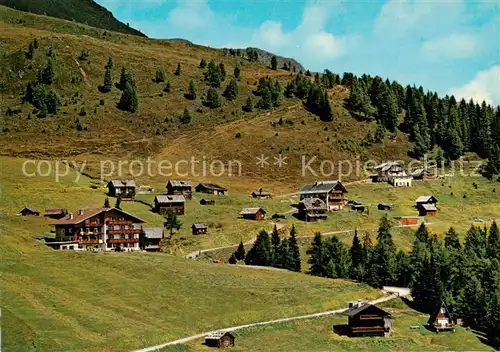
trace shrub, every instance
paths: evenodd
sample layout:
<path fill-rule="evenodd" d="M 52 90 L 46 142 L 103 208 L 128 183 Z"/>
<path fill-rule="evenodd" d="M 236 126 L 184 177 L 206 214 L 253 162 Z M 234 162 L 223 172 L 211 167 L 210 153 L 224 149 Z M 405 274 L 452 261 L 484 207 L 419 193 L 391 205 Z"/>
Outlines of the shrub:
<path fill-rule="evenodd" d="M 82 51 L 79 56 L 78 59 L 82 61 L 86 61 L 88 60 L 90 55 L 89 52 L 90 51 Z"/>

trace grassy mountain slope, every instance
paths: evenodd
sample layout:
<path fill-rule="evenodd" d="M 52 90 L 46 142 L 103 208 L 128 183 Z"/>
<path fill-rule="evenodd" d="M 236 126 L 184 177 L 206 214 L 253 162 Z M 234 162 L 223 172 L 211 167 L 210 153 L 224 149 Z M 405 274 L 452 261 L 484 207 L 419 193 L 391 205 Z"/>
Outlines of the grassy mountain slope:
<path fill-rule="evenodd" d="M 358 155 L 363 158 L 405 158 L 410 146 L 405 135 L 398 134 L 382 143 L 369 146 L 364 145 L 365 137 L 375 132 L 375 122 L 358 122 L 343 106 L 348 93 L 343 87 L 337 86 L 330 93 L 335 119 L 332 123 L 324 123 L 304 108 L 298 99 L 284 99 L 279 108 L 245 113 L 241 109 L 249 95 L 255 104 L 259 98 L 253 95 L 258 79 L 267 75 L 277 78 L 283 87 L 292 78 L 289 71 L 269 69 L 266 65 L 224 55 L 223 51 L 174 41 L 156 40 L 116 34 L 104 35 L 92 28 L 65 21 L 22 13 L 3 7 L 0 40 L 5 43 L 0 54 L 3 64 L 0 70 L 0 91 L 5 98 L 0 104 L 3 113 L 8 108 L 21 111 L 13 116 L 0 116 L 0 143 L 3 155 L 85 158 L 90 168 L 102 158 L 154 156 L 176 160 L 205 152 L 207 157 L 241 161 L 246 166 L 243 175 L 246 179 L 287 180 L 295 186 L 306 181 L 300 176 L 301 155 L 309 155 L 334 161 L 354 158 Z M 63 105 L 59 114 L 42 119 L 36 118 L 31 105 L 20 103 L 28 82 L 35 80 L 38 72 L 46 65 L 48 48 L 53 49 L 56 72 L 54 88 L 61 97 Z M 237 62 L 241 62 L 242 78 L 238 85 L 239 97 L 231 103 L 222 97 L 222 108 L 212 110 L 202 106 L 202 99 L 207 87 L 203 79 L 203 70 L 198 67 L 201 58 L 224 62 L 228 77 L 218 92 L 223 92 Z M 132 114 L 120 111 L 116 108 L 121 92 L 117 89 L 104 95 L 97 88 L 102 84 L 105 64 L 110 55 L 114 61 L 113 81 L 117 81 L 122 66 L 134 73 L 140 101 L 138 113 Z M 265 153 L 272 157 L 280 151 L 288 158 L 287 169 L 255 169 L 256 156 Z M 172 87 L 170 94 L 163 92 L 164 85 L 152 81 L 157 67 L 164 67 Z M 25 58 L 28 42 L 38 37 L 40 45 L 31 61 Z M 199 97 L 194 101 L 185 99 L 189 81 L 194 80 Z M 192 123 L 184 126 L 178 119 L 184 108 L 188 108 L 192 116 Z M 77 58 L 82 51 L 89 51 L 89 60 L 83 62 Z M 88 131 L 77 131 L 74 124 L 78 118 Z M 182 65 L 181 76 L 173 75 L 178 62 Z M 78 116 L 84 108 L 86 116 Z M 82 80 L 82 70 L 87 77 Z M 234 138 L 239 131 L 241 138 Z M 27 21 L 19 25 L 19 19 Z M 202 139 L 205 147 L 200 149 Z"/>
<path fill-rule="evenodd" d="M 43 217 L 22 217 L 15 214 L 27 204 L 42 210 L 49 207 L 58 206 L 74 209 L 76 205 L 98 206 L 103 204 L 104 196 L 102 191 L 89 188 L 91 181 L 83 176 L 77 183 L 73 172 L 58 183 L 53 181 L 54 172 L 48 177 L 19 177 L 23 160 L 11 158 L 0 158 L 0 184 L 2 199 L 0 206 L 0 243 L 1 259 L 0 264 L 2 295 L 2 343 L 6 351 L 84 351 L 123 351 L 155 344 L 212 329 L 299 314 L 304 314 L 344 306 L 348 298 L 375 298 L 381 293 L 366 286 L 340 280 L 334 281 L 289 272 L 257 270 L 218 264 L 197 262 L 161 254 L 102 253 L 53 251 L 37 239 L 50 231 L 50 221 Z M 146 205 L 123 203 L 124 209 L 145 218 L 148 226 L 160 225 L 161 217 L 151 213 Z"/>
<path fill-rule="evenodd" d="M 132 28 L 116 19 L 112 13 L 92 0 L 1 0 L 0 4 L 14 8 L 18 10 L 45 15 L 66 20 L 73 21 L 112 31 L 135 35 L 144 36 L 141 32 Z"/>
<path fill-rule="evenodd" d="M 436 333 L 428 330 L 424 327 L 428 319 L 427 315 L 411 309 L 400 300 L 385 303 L 380 306 L 392 314 L 393 331 L 388 338 L 377 338 L 367 337 L 351 338 L 334 334 L 332 326 L 346 324 L 348 318 L 340 315 L 251 328 L 236 332 L 236 345 L 233 351 L 246 351 L 251 350 L 257 352 L 276 351 L 276 352 L 293 350 L 297 352 L 318 351 L 441 351 L 445 350 L 464 351 L 492 351 L 493 349 L 487 345 L 482 343 L 480 338 L 468 329 L 458 327 L 455 333 Z M 187 345 L 187 351 L 210 351 L 210 349 L 202 345 L 202 341 L 193 341 Z M 411 329 L 410 326 L 416 326 L 420 325 L 419 329 Z"/>

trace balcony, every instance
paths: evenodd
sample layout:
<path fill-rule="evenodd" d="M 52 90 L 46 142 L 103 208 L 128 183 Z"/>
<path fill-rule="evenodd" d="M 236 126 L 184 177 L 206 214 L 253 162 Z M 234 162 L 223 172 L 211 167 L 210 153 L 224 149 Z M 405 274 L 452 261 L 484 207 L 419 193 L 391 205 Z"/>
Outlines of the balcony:
<path fill-rule="evenodd" d="M 138 239 L 133 238 L 135 239 L 108 239 L 107 242 L 113 244 L 113 243 L 117 244 L 117 243 L 121 244 L 126 243 L 139 243 L 139 239 L 137 238 Z"/>
<path fill-rule="evenodd" d="M 132 221 L 122 220 L 109 220 L 108 222 L 107 220 L 107 225 L 128 225 L 132 224 Z"/>
<path fill-rule="evenodd" d="M 108 234 L 112 235 L 113 234 L 140 234 L 141 230 L 142 229 L 120 229 L 118 230 L 110 230 L 109 229 Z"/>
<path fill-rule="evenodd" d="M 82 239 L 78 239 L 79 244 L 97 244 L 101 243 L 99 241 L 101 240 L 95 239 L 90 239 L 86 240 Z"/>

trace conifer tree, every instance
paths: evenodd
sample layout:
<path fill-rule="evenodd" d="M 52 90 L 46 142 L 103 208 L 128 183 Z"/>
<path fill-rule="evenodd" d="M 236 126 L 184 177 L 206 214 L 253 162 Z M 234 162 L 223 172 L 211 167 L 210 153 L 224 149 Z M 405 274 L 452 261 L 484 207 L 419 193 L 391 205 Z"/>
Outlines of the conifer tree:
<path fill-rule="evenodd" d="M 183 124 L 189 124 L 191 121 L 191 116 L 188 109 L 186 108 L 185 108 L 181 117 L 180 120 Z"/>
<path fill-rule="evenodd" d="M 199 67 L 200 68 L 204 69 L 207 65 L 207 64 L 204 58 L 202 58 L 200 62 Z"/>
<path fill-rule="evenodd" d="M 47 95 L 45 101 L 48 113 L 51 114 L 57 115 L 59 111 L 61 104 L 59 96 L 54 90 L 50 90 Z"/>
<path fill-rule="evenodd" d="M 274 266 L 281 268 L 292 271 L 295 269 L 293 265 L 294 259 L 290 250 L 288 238 L 284 238 L 280 243 L 280 244 L 277 250 L 276 258 L 276 265 Z"/>
<path fill-rule="evenodd" d="M 256 239 L 251 249 L 247 254 L 245 260 L 245 264 L 249 265 L 268 266 L 272 265 L 272 253 L 270 240 L 269 235 L 266 230 L 261 230 Z"/>
<path fill-rule="evenodd" d="M 229 259 L 229 261 L 228 259 L 229 264 L 237 264 L 237 260 L 238 261 L 235 255 L 235 253 L 233 253 Z"/>
<path fill-rule="evenodd" d="M 279 250 L 281 242 L 281 239 L 276 225 L 274 225 L 273 230 L 271 236 L 271 241 L 273 257 L 273 261 L 276 262 L 277 262 L 279 254 Z"/>
<path fill-rule="evenodd" d="M 352 279 L 361 279 L 361 275 L 363 262 L 363 249 L 356 230 L 353 238 L 352 245 L 350 249 L 351 267 L 352 267 L 351 274 Z"/>
<path fill-rule="evenodd" d="M 174 73 L 176 76 L 180 76 L 181 72 L 181 67 L 180 63 L 178 63 L 177 67 Z"/>
<path fill-rule="evenodd" d="M 482 172 L 483 176 L 489 179 L 496 179 L 500 182 L 500 148 L 496 145 L 494 145 L 491 150 L 491 154 L 487 161 L 486 165 L 484 165 Z"/>
<path fill-rule="evenodd" d="M 214 88 L 219 88 L 221 85 L 221 74 L 220 67 L 212 60 L 208 63 L 207 68 L 207 70 L 204 75 L 204 79 L 208 84 L 209 85 Z"/>
<path fill-rule="evenodd" d="M 231 101 L 235 99 L 237 99 L 236 98 L 238 94 L 238 87 L 237 82 L 235 78 L 232 78 L 230 81 L 223 94 L 227 99 Z"/>
<path fill-rule="evenodd" d="M 48 85 L 51 85 L 54 81 L 55 74 L 53 60 L 49 59 L 46 66 L 43 70 L 41 74 L 41 83 Z"/>
<path fill-rule="evenodd" d="M 164 92 L 170 92 L 171 90 L 171 85 L 170 81 L 167 81 L 166 86 L 165 84 Z"/>
<path fill-rule="evenodd" d="M 234 77 L 238 80 L 242 79 L 241 78 L 241 68 L 239 62 L 238 62 L 235 67 L 234 70 Z"/>
<path fill-rule="evenodd" d="M 226 77 L 226 73 L 225 66 L 223 62 L 220 62 L 219 64 L 220 76 L 222 81 L 225 81 Z"/>
<path fill-rule="evenodd" d="M 114 66 L 113 60 L 111 56 L 110 58 L 109 56 L 108 61 L 105 67 L 107 70 L 108 68 L 112 70 Z"/>
<path fill-rule="evenodd" d="M 290 257 L 291 255 L 292 260 L 290 264 L 291 270 L 298 272 L 302 271 L 301 270 L 301 260 L 299 246 L 297 240 L 296 234 L 296 230 L 294 225 L 292 225 L 292 227 L 290 231 L 290 235 L 288 243 L 290 252 Z"/>
<path fill-rule="evenodd" d="M 212 109 L 220 107 L 221 105 L 220 99 L 218 91 L 214 88 L 210 87 L 207 92 L 206 95 L 206 99 L 204 103 L 206 106 Z"/>
<path fill-rule="evenodd" d="M 496 259 L 500 260 L 500 231 L 498 226 L 496 222 L 494 220 L 489 230 L 489 232 L 487 240 L 487 254 L 490 259 Z"/>
<path fill-rule="evenodd" d="M 106 197 L 104 202 L 104 206 L 102 207 L 106 208 L 110 208 L 110 205 L 109 198 Z"/>
<path fill-rule="evenodd" d="M 136 90 L 134 86 L 133 86 L 128 82 L 126 82 L 125 87 L 123 90 L 120 100 L 118 104 L 118 108 L 122 110 L 127 111 L 134 113 L 138 110 L 138 99 Z"/>
<path fill-rule="evenodd" d="M 396 249 L 392 239 L 391 230 L 392 226 L 386 214 L 380 220 L 377 238 L 378 242 L 375 247 L 375 252 L 374 263 L 376 270 L 376 279 L 379 287 L 389 284 L 395 280 L 395 259 Z"/>
<path fill-rule="evenodd" d="M 196 88 L 195 84 L 193 80 L 191 80 L 189 81 L 188 94 L 186 94 L 186 97 L 191 100 L 195 100 L 197 97 Z"/>
<path fill-rule="evenodd" d="M 321 104 L 321 119 L 324 121 L 333 121 L 333 112 L 329 97 L 328 96 L 327 92 L 325 89 L 323 98 Z"/>
<path fill-rule="evenodd" d="M 110 92 L 112 88 L 112 63 L 110 66 L 109 61 L 107 66 L 106 64 L 106 70 L 105 72 L 103 85 L 101 91 L 105 93 L 108 92 Z"/>
<path fill-rule="evenodd" d="M 452 101 L 449 108 L 449 116 L 448 125 L 446 130 L 445 141 L 445 150 L 448 156 L 451 160 L 455 160 L 459 158 L 463 153 L 463 145 L 459 133 L 459 121 L 458 110 L 456 106 Z"/>
<path fill-rule="evenodd" d="M 271 59 L 271 67 L 273 70 L 277 70 L 277 67 L 278 65 L 276 56 L 273 56 Z"/>
<path fill-rule="evenodd" d="M 40 117 L 44 117 L 48 114 L 46 103 L 46 93 L 45 86 L 42 84 L 38 84 L 33 88 L 32 99 L 32 103 L 36 108 L 40 110 L 40 112 L 43 116 Z"/>
<path fill-rule="evenodd" d="M 253 103 L 251 97 L 249 96 L 246 101 L 246 104 L 241 108 L 245 111 L 248 112 L 252 112 L 253 108 Z"/>
<path fill-rule="evenodd" d="M 480 258 L 484 258 L 486 255 L 487 239 L 487 235 L 486 231 L 477 226 L 471 225 L 466 235 L 464 249 L 468 252 L 475 255 Z"/>
<path fill-rule="evenodd" d="M 459 238 L 457 233 L 453 227 L 449 227 L 451 228 L 446 232 L 445 237 L 444 244 L 445 242 L 445 247 L 449 249 L 452 248 L 460 250 L 462 247 L 460 243 Z"/>
<path fill-rule="evenodd" d="M 33 41 L 30 41 L 28 46 L 28 50 L 26 54 L 26 58 L 28 59 L 32 59 L 34 57 L 34 53 L 35 49 Z"/>
<path fill-rule="evenodd" d="M 269 109 L 273 106 L 272 101 L 272 96 L 270 91 L 268 87 L 265 87 L 262 92 L 262 95 L 260 100 L 257 105 L 261 109 Z"/>
<path fill-rule="evenodd" d="M 178 231 L 182 226 L 182 224 L 175 213 L 174 213 L 170 211 L 164 216 L 165 220 L 164 227 L 171 232 L 169 238 L 172 238 L 173 235 L 176 230 Z"/>
<path fill-rule="evenodd" d="M 24 101 L 29 102 L 31 103 L 33 99 L 33 85 L 30 81 L 27 85 L 25 95 L 23 99 Z"/>
<path fill-rule="evenodd" d="M 308 262 L 310 266 L 308 273 L 314 276 L 318 276 L 325 277 L 327 276 L 327 266 L 328 262 L 325 262 L 326 253 L 323 244 L 322 238 L 320 233 L 316 233 L 310 248 L 307 251 L 309 258 Z"/>
<path fill-rule="evenodd" d="M 381 118 L 387 130 L 393 133 L 396 131 L 397 125 L 397 115 L 398 111 L 397 100 L 394 94 L 390 89 L 386 89 L 382 96 L 382 103 L 383 109 L 381 113 Z"/>
<path fill-rule="evenodd" d="M 326 243 L 325 250 L 325 260 L 328 264 L 327 276 L 333 278 L 340 278 L 347 277 L 349 272 L 349 252 L 345 245 L 335 235 Z"/>
<path fill-rule="evenodd" d="M 239 260 L 244 260 L 245 256 L 245 249 L 242 241 L 240 241 L 240 243 L 235 253 L 236 259 Z"/>
<path fill-rule="evenodd" d="M 156 69 L 155 80 L 157 83 L 161 83 L 165 81 L 165 70 L 161 67 Z"/>

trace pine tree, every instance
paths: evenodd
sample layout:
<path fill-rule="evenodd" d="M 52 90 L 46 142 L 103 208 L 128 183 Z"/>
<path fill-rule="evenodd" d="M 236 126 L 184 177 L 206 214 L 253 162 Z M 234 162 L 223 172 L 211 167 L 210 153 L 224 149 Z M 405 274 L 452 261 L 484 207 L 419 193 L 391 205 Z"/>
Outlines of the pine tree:
<path fill-rule="evenodd" d="M 322 121 L 327 121 L 325 122 L 333 121 L 333 112 L 328 95 L 326 90 L 325 90 L 321 105 L 321 117 Z"/>
<path fill-rule="evenodd" d="M 351 110 L 355 112 L 360 112 L 364 114 L 365 118 L 370 116 L 375 113 L 375 110 L 371 103 L 364 86 L 362 82 L 357 79 L 352 85 L 350 91 L 350 95 L 348 101 L 348 105 Z"/>
<path fill-rule="evenodd" d="M 180 63 L 178 63 L 177 67 L 174 73 L 176 76 L 180 76 L 181 72 L 181 67 Z"/>
<path fill-rule="evenodd" d="M 500 182 L 500 148 L 496 145 L 494 145 L 491 150 L 491 154 L 486 164 L 483 168 L 482 171 L 483 176 L 491 180 L 492 179 L 496 179 Z"/>
<path fill-rule="evenodd" d="M 229 264 L 237 264 L 237 260 L 238 261 L 235 255 L 235 253 L 233 253 L 229 259 L 229 261 L 228 259 Z"/>
<path fill-rule="evenodd" d="M 241 108 L 245 111 L 248 112 L 252 112 L 253 108 L 253 103 L 251 97 L 249 96 L 246 101 L 246 104 Z"/>
<path fill-rule="evenodd" d="M 277 262 L 279 256 L 279 252 L 281 241 L 281 239 L 276 225 L 274 225 L 273 230 L 271 236 L 272 251 L 273 257 L 273 262 Z"/>
<path fill-rule="evenodd" d="M 195 100 L 197 97 L 196 88 L 195 84 L 193 80 L 191 80 L 189 81 L 188 94 L 186 94 L 186 97 L 191 100 Z"/>
<path fill-rule="evenodd" d="M 170 231 L 170 237 L 171 239 L 175 231 L 180 229 L 182 226 L 182 224 L 175 213 L 174 213 L 170 211 L 164 216 L 165 220 L 164 227 L 168 230 Z"/>
<path fill-rule="evenodd" d="M 113 69 L 114 65 L 112 58 L 113 57 L 109 57 L 108 60 L 108 61 L 105 67 L 107 69 L 109 68 L 111 70 Z"/>
<path fill-rule="evenodd" d="M 206 99 L 204 103 L 206 106 L 212 109 L 220 107 L 221 105 L 220 99 L 218 91 L 214 88 L 210 87 L 207 92 L 206 95 Z"/>
<path fill-rule="evenodd" d="M 171 90 L 171 85 L 170 81 L 167 81 L 166 86 L 165 84 L 164 92 L 170 92 Z"/>
<path fill-rule="evenodd" d="M 276 56 L 273 56 L 271 59 L 271 67 L 273 70 L 277 70 L 277 67 L 278 65 Z"/>
<path fill-rule="evenodd" d="M 102 207 L 106 208 L 110 208 L 110 205 L 109 198 L 106 197 L 104 202 L 104 206 Z"/>
<path fill-rule="evenodd" d="M 289 243 L 288 239 L 284 238 L 280 243 L 276 253 L 276 262 L 275 266 L 281 268 L 292 271 L 294 271 L 294 268 L 293 263 L 294 259 L 290 250 Z"/>
<path fill-rule="evenodd" d="M 458 110 L 455 103 L 453 104 L 454 99 L 450 104 L 448 125 L 446 130 L 445 141 L 445 146 L 444 150 L 446 151 L 447 155 L 451 160 L 455 160 L 459 158 L 463 153 L 463 144 L 460 137 L 459 130 L 460 125 L 458 120 L 459 118 L 458 114 Z"/>
<path fill-rule="evenodd" d="M 460 250 L 462 247 L 460 243 L 459 238 L 457 233 L 453 227 L 452 227 L 446 232 L 445 237 L 445 247 L 449 249 L 452 248 Z"/>
<path fill-rule="evenodd" d="M 202 58 L 200 62 L 199 67 L 200 68 L 204 69 L 207 65 L 207 64 L 204 58 Z"/>
<path fill-rule="evenodd" d="M 41 83 L 48 85 L 49 85 L 53 84 L 55 75 L 54 68 L 53 60 L 49 59 L 46 66 L 43 70 L 41 74 Z"/>
<path fill-rule="evenodd" d="M 109 61 L 107 67 L 106 65 L 106 70 L 105 72 L 103 85 L 101 91 L 105 93 L 108 92 L 110 92 L 112 88 L 112 65 L 113 64 L 109 65 Z"/>
<path fill-rule="evenodd" d="M 220 67 L 212 60 L 208 63 L 207 68 L 207 70 L 204 75 L 204 79 L 208 84 L 209 85 L 214 88 L 219 88 L 221 85 L 221 74 Z"/>
<path fill-rule="evenodd" d="M 290 263 L 290 270 L 298 272 L 302 271 L 301 270 L 301 259 L 299 246 L 297 240 L 296 234 L 296 230 L 294 225 L 292 225 L 292 227 L 290 231 L 290 235 L 288 243 L 290 252 L 290 255 L 292 259 Z"/>
<path fill-rule="evenodd" d="M 484 258 L 486 255 L 487 239 L 487 235 L 486 231 L 477 226 L 471 225 L 471 226 L 466 235 L 464 249 L 471 254 L 475 254 L 478 258 Z"/>
<path fill-rule="evenodd" d="M 392 239 L 391 230 L 391 224 L 386 214 L 380 221 L 377 238 L 378 242 L 375 247 L 375 253 L 374 262 L 376 270 L 376 275 L 377 285 L 380 287 L 389 284 L 395 280 L 395 259 L 396 249 Z"/>
<path fill-rule="evenodd" d="M 240 241 L 240 243 L 235 253 L 236 259 L 239 260 L 244 260 L 245 256 L 245 249 L 242 241 Z"/>
<path fill-rule="evenodd" d="M 188 109 L 186 108 L 185 108 L 181 117 L 180 120 L 183 124 L 189 124 L 191 121 L 191 116 Z"/>
<path fill-rule="evenodd" d="M 128 82 L 126 82 L 125 87 L 123 90 L 120 100 L 118 104 L 118 108 L 122 110 L 127 111 L 134 113 L 138 110 L 138 99 L 136 89 Z"/>
<path fill-rule="evenodd" d="M 33 41 L 30 41 L 29 45 L 28 46 L 28 50 L 26 54 L 26 58 L 31 60 L 34 57 L 34 53 L 35 49 Z"/>
<path fill-rule="evenodd" d="M 272 253 L 270 240 L 268 232 L 262 229 L 258 235 L 256 240 L 245 258 L 245 264 L 249 265 L 266 266 L 270 266 L 272 263 Z"/>
<path fill-rule="evenodd" d="M 272 96 L 270 91 L 268 87 L 265 87 L 262 93 L 261 99 L 260 100 L 257 105 L 260 109 L 268 109 L 272 108 L 273 104 L 272 101 Z"/>
<path fill-rule="evenodd" d="M 361 279 L 361 275 L 363 262 L 363 249 L 356 230 L 353 238 L 352 245 L 349 251 L 350 252 L 351 264 L 352 271 L 351 272 L 351 277 L 354 279 Z"/>
<path fill-rule="evenodd" d="M 241 68 L 239 62 L 238 62 L 235 67 L 234 70 L 234 77 L 238 80 L 242 79 L 241 78 Z"/>
<path fill-rule="evenodd" d="M 54 90 L 50 90 L 47 95 L 45 101 L 48 113 L 51 114 L 57 115 L 61 106 L 61 104 L 59 96 Z"/>
<path fill-rule="evenodd" d="M 226 77 L 226 73 L 225 66 L 223 62 L 220 62 L 219 65 L 220 76 L 222 81 L 225 81 Z"/>
<path fill-rule="evenodd" d="M 161 67 L 156 69 L 155 79 L 156 83 L 161 83 L 165 81 L 165 70 Z"/>
<path fill-rule="evenodd" d="M 33 85 L 30 81 L 27 85 L 25 95 L 23 99 L 24 101 L 29 102 L 31 103 L 33 99 Z"/>
<path fill-rule="evenodd" d="M 487 240 L 487 254 L 490 259 L 496 259 L 500 260 L 500 231 L 498 226 L 496 222 L 494 220 L 489 230 L 489 234 Z"/>
<path fill-rule="evenodd" d="M 309 258 L 308 262 L 310 266 L 308 273 L 314 276 L 318 276 L 325 277 L 327 276 L 327 266 L 328 262 L 325 262 L 325 255 L 326 257 L 325 249 L 323 245 L 322 238 L 320 233 L 316 233 L 310 248 L 307 251 Z"/>
<path fill-rule="evenodd" d="M 422 269 L 417 274 L 416 280 L 414 280 L 410 290 L 415 303 L 423 309 L 428 311 L 434 306 L 436 302 L 442 298 L 442 294 L 444 289 L 443 284 L 440 278 L 441 272 L 441 268 L 438 255 L 435 249 L 431 249 L 430 253 L 424 260 L 422 264 Z"/>
<path fill-rule="evenodd" d="M 127 82 L 127 73 L 124 67 L 122 65 L 119 82 L 117 84 L 117 88 L 120 88 L 118 89 L 123 90 L 124 89 Z"/>
<path fill-rule="evenodd" d="M 230 81 L 223 94 L 227 99 L 231 101 L 235 99 L 237 99 L 236 98 L 238 94 L 238 87 L 237 82 L 235 78 L 232 78 Z"/>
<path fill-rule="evenodd" d="M 33 89 L 32 98 L 31 102 L 36 108 L 40 110 L 40 113 L 42 113 L 43 117 L 47 116 L 48 112 L 47 113 L 46 98 L 46 93 L 45 86 L 42 84 L 37 84 Z"/>
<path fill-rule="evenodd" d="M 429 235 L 428 230 L 425 224 L 426 223 L 421 223 L 415 234 L 415 241 L 417 241 L 426 245 L 429 243 Z"/>
<path fill-rule="evenodd" d="M 389 88 L 382 94 L 382 103 L 383 107 L 382 118 L 384 125 L 387 129 L 389 131 L 393 133 L 396 131 L 397 126 L 398 108 L 396 96 L 394 94 Z"/>

